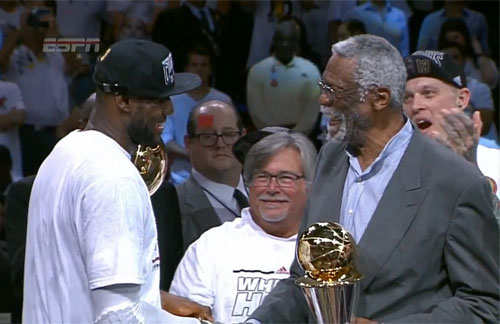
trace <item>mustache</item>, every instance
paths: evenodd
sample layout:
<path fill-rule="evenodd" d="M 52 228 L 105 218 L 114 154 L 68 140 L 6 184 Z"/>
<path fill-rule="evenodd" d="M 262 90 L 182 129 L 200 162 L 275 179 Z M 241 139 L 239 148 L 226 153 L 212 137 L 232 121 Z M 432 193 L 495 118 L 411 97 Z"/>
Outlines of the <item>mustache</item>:
<path fill-rule="evenodd" d="M 320 105 L 320 112 L 324 115 L 329 118 L 344 118 L 344 113 L 338 110 L 328 106 Z"/>
<path fill-rule="evenodd" d="M 272 195 L 265 193 L 264 193 L 258 196 L 259 201 L 260 200 L 279 200 L 289 202 L 292 200 L 286 196 L 282 195 Z"/>

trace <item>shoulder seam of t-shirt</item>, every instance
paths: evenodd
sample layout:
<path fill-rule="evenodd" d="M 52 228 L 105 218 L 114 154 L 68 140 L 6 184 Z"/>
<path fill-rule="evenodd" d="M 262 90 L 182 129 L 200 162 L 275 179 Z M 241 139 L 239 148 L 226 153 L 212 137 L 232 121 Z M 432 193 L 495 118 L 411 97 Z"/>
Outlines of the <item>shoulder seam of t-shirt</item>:
<path fill-rule="evenodd" d="M 105 287 L 118 284 L 136 284 L 141 285 L 145 283 L 145 280 L 143 276 L 125 276 L 121 275 L 123 276 L 113 276 L 91 280 L 89 280 L 89 287 L 91 290 Z"/>

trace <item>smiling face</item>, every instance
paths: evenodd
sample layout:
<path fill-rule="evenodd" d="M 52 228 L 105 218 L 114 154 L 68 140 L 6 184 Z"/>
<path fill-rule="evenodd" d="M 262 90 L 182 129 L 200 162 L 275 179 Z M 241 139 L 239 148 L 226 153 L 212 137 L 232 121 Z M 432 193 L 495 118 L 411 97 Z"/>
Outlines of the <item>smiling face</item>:
<path fill-rule="evenodd" d="M 464 109 L 467 105 L 469 100 L 469 94 L 468 89 L 458 89 L 436 78 L 422 77 L 418 77 L 407 81 L 405 91 L 404 102 L 403 107 L 405 112 L 413 122 L 423 133 L 428 134 L 433 131 L 436 131 L 443 134 L 444 132 L 440 124 L 440 120 L 443 109 L 458 108 Z"/>
<path fill-rule="evenodd" d="M 172 113 L 172 108 L 170 100 L 157 100 L 135 99 L 129 99 L 129 103 L 132 108 L 132 112 L 131 121 L 127 129 L 127 132 L 130 138 L 136 145 L 140 144 L 152 147 L 156 147 L 160 142 L 164 124 L 168 115 Z"/>
<path fill-rule="evenodd" d="M 335 141 L 346 141 L 357 146 L 363 144 L 363 131 L 367 129 L 371 123 L 367 114 L 370 110 L 366 102 L 360 98 L 359 92 L 360 88 L 352 79 L 353 72 L 356 66 L 356 62 L 354 60 L 342 57 L 334 54 L 330 59 L 323 75 L 323 81 L 333 92 L 323 89 L 319 102 L 321 106 L 321 112 L 329 118 L 327 139 Z"/>
<path fill-rule="evenodd" d="M 273 231 L 267 229 L 274 226 L 298 226 L 304 210 L 307 198 L 306 183 L 302 178 L 297 180 L 293 186 L 289 188 L 281 188 L 277 183 L 276 178 L 272 178 L 268 186 L 258 186 L 250 185 L 249 198 L 249 203 L 253 220 L 268 233 Z M 287 147 L 277 152 L 265 163 L 263 167 L 255 171 L 254 174 L 263 173 L 273 175 L 288 173 L 300 176 L 304 173 L 299 152 L 294 148 Z"/>

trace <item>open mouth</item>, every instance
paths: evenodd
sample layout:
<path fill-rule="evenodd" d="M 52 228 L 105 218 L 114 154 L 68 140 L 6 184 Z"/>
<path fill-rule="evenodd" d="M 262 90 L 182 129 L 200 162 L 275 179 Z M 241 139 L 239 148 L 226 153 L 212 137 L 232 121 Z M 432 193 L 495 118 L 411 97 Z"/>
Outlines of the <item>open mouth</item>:
<path fill-rule="evenodd" d="M 424 130 L 432 126 L 432 122 L 429 121 L 425 119 L 420 119 L 416 121 L 416 125 L 420 130 Z"/>

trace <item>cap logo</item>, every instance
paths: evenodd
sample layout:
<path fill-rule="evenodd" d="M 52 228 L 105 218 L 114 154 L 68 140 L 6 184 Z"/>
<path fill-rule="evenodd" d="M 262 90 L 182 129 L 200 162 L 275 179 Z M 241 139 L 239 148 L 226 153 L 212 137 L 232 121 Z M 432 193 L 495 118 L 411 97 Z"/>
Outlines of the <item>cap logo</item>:
<path fill-rule="evenodd" d="M 426 74 L 430 72 L 430 63 L 428 60 L 416 59 L 415 61 L 417 69 L 417 73 L 422 74 Z"/>
<path fill-rule="evenodd" d="M 416 52 L 412 54 L 412 56 L 417 55 L 424 56 L 428 58 L 434 62 L 434 63 L 440 67 L 441 67 L 441 63 L 444 57 L 444 53 L 434 51 L 430 51 L 426 50 L 427 51 L 416 51 Z"/>
<path fill-rule="evenodd" d="M 462 85 L 461 79 L 460 76 L 455 76 L 457 77 L 453 78 L 453 80 L 457 85 L 461 87 Z"/>
<path fill-rule="evenodd" d="M 173 64 L 172 55 L 170 52 L 169 55 L 162 62 L 165 84 L 168 86 L 174 83 L 174 69 Z"/>

